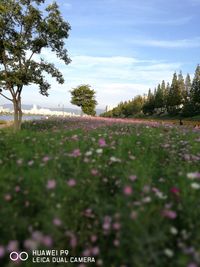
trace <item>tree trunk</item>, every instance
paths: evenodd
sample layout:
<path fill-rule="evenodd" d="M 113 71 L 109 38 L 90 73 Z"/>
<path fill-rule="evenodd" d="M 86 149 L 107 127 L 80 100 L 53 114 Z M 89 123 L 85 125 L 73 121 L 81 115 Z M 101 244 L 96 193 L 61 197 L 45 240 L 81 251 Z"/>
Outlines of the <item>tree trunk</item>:
<path fill-rule="evenodd" d="M 19 131 L 21 129 L 22 117 L 21 101 L 21 97 L 18 97 L 20 98 L 14 100 L 13 102 L 14 112 L 14 129 L 15 131 Z"/>

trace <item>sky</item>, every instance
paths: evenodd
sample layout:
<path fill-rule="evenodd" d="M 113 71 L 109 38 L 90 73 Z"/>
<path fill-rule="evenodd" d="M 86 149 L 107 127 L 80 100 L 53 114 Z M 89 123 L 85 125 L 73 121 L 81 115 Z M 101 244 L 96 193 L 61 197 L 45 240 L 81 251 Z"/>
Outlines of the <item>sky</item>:
<path fill-rule="evenodd" d="M 62 14 L 66 21 L 70 22 L 71 28 L 70 35 L 65 45 L 72 60 L 71 64 L 67 66 L 57 59 L 55 55 L 49 51 L 43 51 L 43 56 L 58 67 L 64 75 L 65 81 L 64 85 L 58 85 L 54 79 L 50 80 L 52 87 L 48 98 L 39 94 L 39 89 L 35 86 L 25 87 L 22 96 L 22 102 L 25 104 L 36 104 L 48 107 L 58 107 L 62 105 L 66 107 L 73 107 L 70 103 L 70 90 L 81 84 L 89 84 L 96 92 L 96 98 L 98 103 L 98 107 L 104 109 L 107 105 L 111 107 L 116 106 L 119 102 L 132 99 L 135 95 L 147 93 L 149 88 L 153 89 L 157 84 L 163 80 L 170 82 L 174 72 L 182 70 L 183 74 L 193 74 L 197 64 L 200 63 L 200 39 L 199 20 L 200 0 L 97 0 L 57 0 Z M 0 104 L 7 102 L 0 98 Z M 48 4 L 52 1 L 47 0 Z"/>

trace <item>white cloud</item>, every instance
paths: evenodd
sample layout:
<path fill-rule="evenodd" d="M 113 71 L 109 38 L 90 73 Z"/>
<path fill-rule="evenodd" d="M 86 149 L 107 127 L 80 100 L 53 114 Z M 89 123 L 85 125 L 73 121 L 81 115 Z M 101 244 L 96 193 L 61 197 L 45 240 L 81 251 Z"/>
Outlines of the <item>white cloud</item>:
<path fill-rule="evenodd" d="M 43 57 L 57 66 L 63 74 L 65 81 L 65 85 L 59 85 L 54 79 L 48 78 L 51 85 L 50 96 L 46 98 L 40 95 L 36 86 L 31 86 L 23 91 L 23 103 L 34 103 L 46 106 L 50 105 L 57 107 L 59 103 L 63 103 L 67 106 L 70 106 L 70 90 L 80 84 L 90 84 L 97 93 L 97 99 L 99 106 L 105 108 L 106 105 L 116 105 L 121 101 L 128 100 L 139 94 L 147 93 L 149 87 L 153 88 L 164 79 L 170 82 L 173 72 L 176 70 L 180 70 L 181 64 L 177 62 L 170 62 L 172 63 L 152 60 L 145 60 L 132 57 L 112 56 L 114 57 L 97 57 L 82 55 L 78 55 L 72 56 L 72 63 L 67 66 L 58 59 L 56 55 L 47 50 L 43 52 Z"/>
<path fill-rule="evenodd" d="M 139 45 L 142 46 L 147 46 L 165 48 L 196 48 L 200 47 L 200 37 L 195 37 L 197 38 L 190 39 L 172 40 L 162 40 L 144 39 L 136 39 L 129 41 L 133 44 Z"/>

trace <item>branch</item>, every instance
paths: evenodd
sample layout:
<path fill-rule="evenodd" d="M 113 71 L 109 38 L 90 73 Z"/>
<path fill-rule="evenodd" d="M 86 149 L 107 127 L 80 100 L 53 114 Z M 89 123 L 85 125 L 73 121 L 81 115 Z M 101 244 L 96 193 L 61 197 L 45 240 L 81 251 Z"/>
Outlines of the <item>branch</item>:
<path fill-rule="evenodd" d="M 14 101 L 3 94 L 1 92 L 0 95 L 7 99 L 8 100 L 13 102 Z"/>

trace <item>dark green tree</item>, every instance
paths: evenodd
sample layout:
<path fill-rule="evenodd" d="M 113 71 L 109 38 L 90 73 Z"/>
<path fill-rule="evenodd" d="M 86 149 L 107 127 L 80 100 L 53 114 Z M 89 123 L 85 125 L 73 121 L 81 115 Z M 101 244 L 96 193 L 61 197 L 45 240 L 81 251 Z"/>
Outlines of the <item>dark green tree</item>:
<path fill-rule="evenodd" d="M 82 112 L 88 115 L 92 115 L 93 116 L 96 114 L 95 109 L 97 102 L 95 99 L 95 92 L 91 87 L 90 85 L 80 85 L 77 87 L 72 89 L 72 91 L 70 91 L 72 96 L 71 101 L 71 103 L 78 106 L 79 107 L 81 107 Z"/>
<path fill-rule="evenodd" d="M 163 88 L 163 83 L 162 86 L 159 84 L 156 91 L 155 98 L 155 108 L 160 109 L 161 113 L 163 111 L 164 107 L 164 92 L 165 88 Z"/>
<path fill-rule="evenodd" d="M 168 113 L 174 115 L 179 113 L 181 109 L 181 106 L 183 102 L 183 94 L 182 89 L 180 85 L 180 81 L 179 81 L 176 73 L 174 73 L 171 86 L 169 92 L 167 100 L 167 105 Z"/>
<path fill-rule="evenodd" d="M 195 71 L 195 73 L 191 88 L 191 101 L 194 107 L 194 110 L 195 114 L 200 114 L 200 65 L 198 65 Z"/>
<path fill-rule="evenodd" d="M 190 95 L 191 87 L 192 86 L 191 79 L 189 74 L 188 73 L 185 79 L 185 88 L 187 97 L 191 96 Z"/>
<path fill-rule="evenodd" d="M 52 4 L 44 7 L 45 0 L 1 0 L 0 5 L 0 95 L 13 103 L 14 111 L 14 124 L 16 131 L 21 128 L 22 115 L 21 100 L 21 96 L 23 88 L 31 84 L 35 84 L 39 86 L 40 92 L 43 96 L 48 96 L 48 90 L 51 86 L 45 78 L 45 72 L 56 79 L 58 83 L 64 83 L 63 77 L 60 71 L 55 67 L 53 63 L 46 62 L 42 57 L 43 49 L 49 49 L 49 53 L 54 52 L 59 59 L 63 60 L 65 64 L 69 64 L 70 60 L 67 54 L 67 51 L 64 46 L 64 41 L 68 36 L 70 25 L 63 20 L 58 6 L 55 2 Z M 41 55 L 40 59 L 36 59 L 35 55 Z"/>
<path fill-rule="evenodd" d="M 143 113 L 146 114 L 152 115 L 154 113 L 155 107 L 155 97 L 153 93 L 152 94 L 151 89 L 149 89 L 147 99 L 143 106 Z"/>

